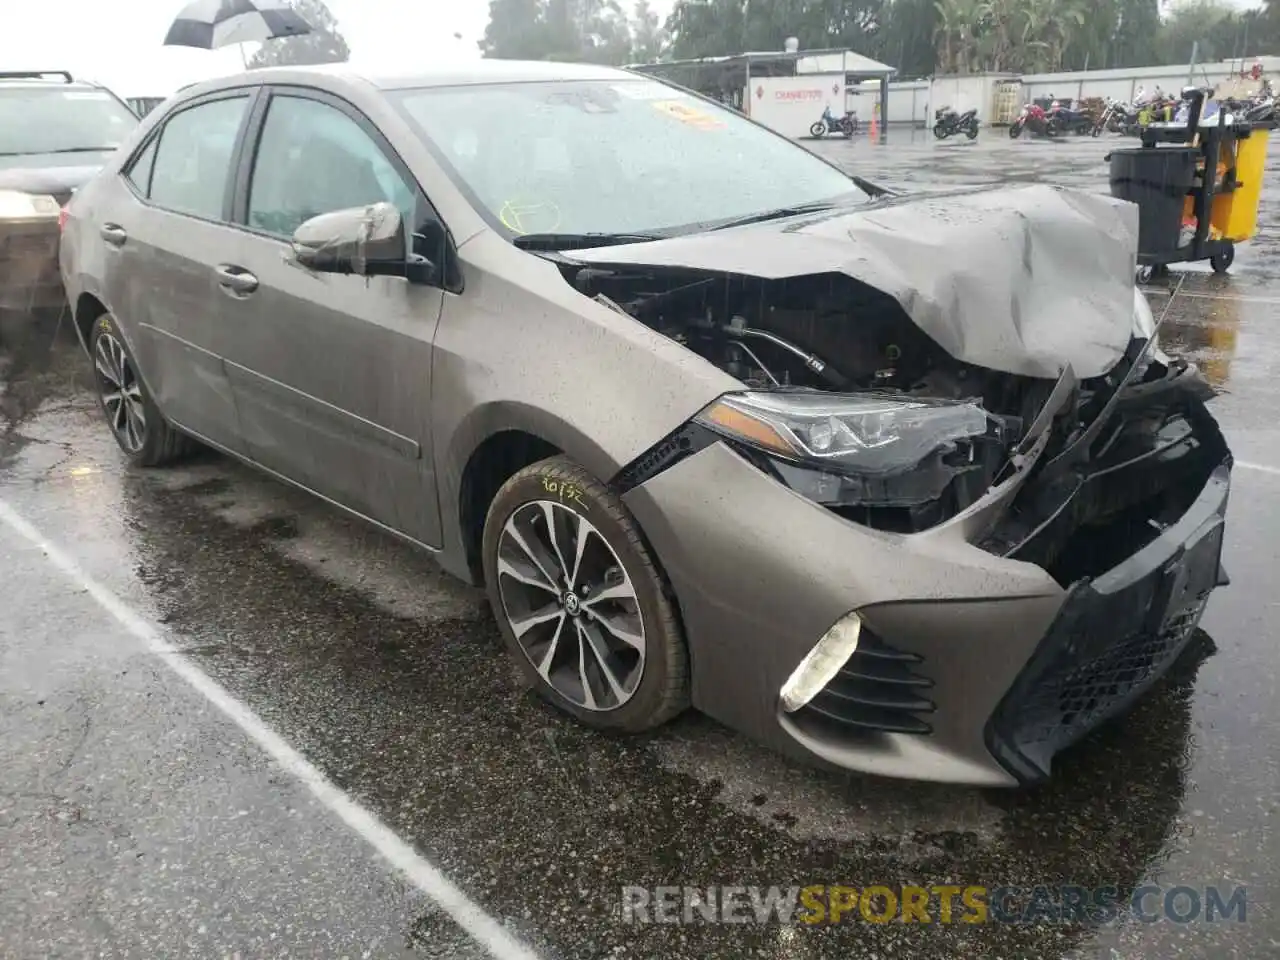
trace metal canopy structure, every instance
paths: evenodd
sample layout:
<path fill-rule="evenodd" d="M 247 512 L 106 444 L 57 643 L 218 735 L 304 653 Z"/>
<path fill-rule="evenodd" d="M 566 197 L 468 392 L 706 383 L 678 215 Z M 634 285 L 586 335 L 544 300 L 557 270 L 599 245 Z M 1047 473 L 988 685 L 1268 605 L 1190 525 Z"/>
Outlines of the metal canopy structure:
<path fill-rule="evenodd" d="M 629 65 L 627 69 L 653 76 L 697 92 L 747 113 L 742 99 L 753 78 L 786 77 L 820 73 L 844 73 L 846 89 L 868 81 L 879 81 L 879 112 L 881 123 L 887 120 L 888 82 L 898 69 L 850 50 L 835 49 L 748 52 L 734 55 Z"/>

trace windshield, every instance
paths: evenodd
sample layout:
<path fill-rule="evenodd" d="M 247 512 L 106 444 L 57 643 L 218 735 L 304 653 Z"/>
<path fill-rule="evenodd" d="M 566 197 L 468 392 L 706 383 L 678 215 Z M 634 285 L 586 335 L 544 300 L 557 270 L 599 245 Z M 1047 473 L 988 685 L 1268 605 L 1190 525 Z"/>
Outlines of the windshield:
<path fill-rule="evenodd" d="M 854 192 L 850 178 L 807 151 L 734 113 L 653 80 L 624 80 L 510 84 L 406 90 L 392 94 L 480 208 L 513 233 L 659 233 L 735 219 L 777 208 L 846 198 Z"/>
<path fill-rule="evenodd" d="M 23 86 L 10 88 L 0 87 L 0 155 L 42 154 L 89 150 L 113 150 L 130 135 L 140 120 L 121 103 L 104 90 L 47 88 Z"/>

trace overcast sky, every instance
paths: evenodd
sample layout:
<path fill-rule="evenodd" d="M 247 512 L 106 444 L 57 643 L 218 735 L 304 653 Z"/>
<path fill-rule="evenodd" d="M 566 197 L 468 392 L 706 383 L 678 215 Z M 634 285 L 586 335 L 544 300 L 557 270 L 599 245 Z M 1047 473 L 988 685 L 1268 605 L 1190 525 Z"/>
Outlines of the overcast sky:
<path fill-rule="evenodd" d="M 162 39 L 184 0 L 0 0 L 0 69 L 63 69 L 107 83 L 121 96 L 168 95 L 185 83 L 241 69 L 240 54 L 235 48 L 213 52 L 161 46 Z M 443 60 L 472 59 L 480 56 L 476 45 L 488 20 L 488 0 L 326 0 L 352 50 L 352 63 L 370 62 L 392 71 Z M 658 0 L 652 5 L 665 16 L 672 0 Z"/>
<path fill-rule="evenodd" d="M 107 83 L 121 96 L 167 96 L 183 84 L 240 69 L 240 54 L 235 48 L 213 52 L 161 46 L 162 39 L 184 0 L 0 0 L 2 27 L 0 31 L 0 69 L 63 69 Z M 488 0 L 326 0 L 352 50 L 353 64 L 372 63 L 391 71 L 410 70 L 426 62 L 478 58 L 477 42 L 487 24 Z M 652 5 L 664 18 L 673 0 L 654 0 Z M 1257 6 L 1260 0 L 1232 0 L 1237 7 Z"/>

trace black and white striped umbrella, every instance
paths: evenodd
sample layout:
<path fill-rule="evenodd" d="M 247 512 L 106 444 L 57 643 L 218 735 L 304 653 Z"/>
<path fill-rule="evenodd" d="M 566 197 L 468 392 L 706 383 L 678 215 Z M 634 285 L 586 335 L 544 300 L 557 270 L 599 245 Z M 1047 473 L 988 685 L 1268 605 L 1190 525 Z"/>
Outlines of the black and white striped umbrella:
<path fill-rule="evenodd" d="M 186 46 L 204 49 L 213 49 L 235 44 L 310 34 L 313 27 L 283 0 L 193 0 L 179 14 L 172 24 L 164 41 L 164 45 Z"/>

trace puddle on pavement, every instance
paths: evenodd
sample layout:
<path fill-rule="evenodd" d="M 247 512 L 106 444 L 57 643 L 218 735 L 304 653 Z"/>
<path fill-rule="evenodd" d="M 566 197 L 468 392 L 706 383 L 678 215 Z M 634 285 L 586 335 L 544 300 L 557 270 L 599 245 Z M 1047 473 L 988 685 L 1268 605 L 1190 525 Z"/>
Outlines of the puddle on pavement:
<path fill-rule="evenodd" d="M 341 786 L 368 804 L 494 913 L 512 919 L 528 938 L 562 956 L 597 956 L 622 943 L 639 956 L 675 956 L 664 927 L 622 927 L 614 917 L 622 884 L 837 883 L 1135 884 L 1169 844 L 1185 786 L 1191 683 L 1185 676 L 1158 687 L 1130 719 L 1063 758 L 1056 780 L 1030 793 L 991 792 L 828 775 L 793 765 L 696 716 L 647 738 L 620 739 L 591 732 L 558 715 L 527 693 L 504 651 L 482 602 L 462 588 L 462 599 L 426 600 L 414 615 L 392 613 L 406 586 L 379 586 L 406 570 L 411 584 L 425 559 L 379 533 L 339 520 L 273 484 L 214 459 L 188 470 L 127 476 L 123 504 L 140 571 L 166 621 L 201 665 L 249 704 Z M 983 927 L 953 934 L 945 929 L 860 927 L 806 932 L 785 946 L 788 958 L 826 957 L 843 944 L 916 943 L 933 957 L 991 951 L 1028 956 L 1063 949 L 1082 934 L 1066 928 Z M 777 928 L 681 927 L 682 952 L 699 957 L 777 953 Z M 355 581 L 353 556 L 381 558 Z M 315 571 L 345 554 L 345 573 Z"/>

